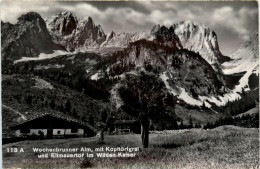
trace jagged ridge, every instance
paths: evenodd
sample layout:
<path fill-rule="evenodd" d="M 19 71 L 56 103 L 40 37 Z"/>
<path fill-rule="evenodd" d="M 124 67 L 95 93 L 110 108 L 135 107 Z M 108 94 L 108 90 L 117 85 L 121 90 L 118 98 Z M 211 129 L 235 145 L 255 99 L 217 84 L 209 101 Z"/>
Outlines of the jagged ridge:
<path fill-rule="evenodd" d="M 78 19 L 77 17 L 70 12 L 61 12 L 46 21 L 50 32 L 53 36 L 56 42 L 66 47 L 67 50 L 72 51 L 73 51 L 80 48 L 98 48 L 101 44 L 101 43 L 105 41 L 106 37 L 106 36 L 103 30 L 100 25 L 97 25 L 97 27 L 91 17 Z"/>
<path fill-rule="evenodd" d="M 63 47 L 52 42 L 52 37 L 49 33 L 46 26 L 45 22 L 39 14 L 34 12 L 30 12 L 22 15 L 18 19 L 17 24 L 13 24 L 1 22 L 2 30 L 1 28 L 2 49 L 1 47 L 2 60 L 3 64 L 12 64 L 13 61 L 22 57 L 38 57 L 41 52 L 51 53 L 55 50 L 63 50 Z"/>

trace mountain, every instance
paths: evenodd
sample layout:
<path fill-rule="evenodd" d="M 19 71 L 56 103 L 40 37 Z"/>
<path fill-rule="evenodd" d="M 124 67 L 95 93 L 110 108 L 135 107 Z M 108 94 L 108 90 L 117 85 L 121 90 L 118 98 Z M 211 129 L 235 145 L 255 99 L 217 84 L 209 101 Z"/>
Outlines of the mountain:
<path fill-rule="evenodd" d="M 259 59 L 259 54 L 258 45 L 259 47 L 258 36 L 259 38 L 258 32 L 256 32 L 252 34 L 250 38 L 243 43 L 237 51 L 230 56 L 230 58 L 233 60 L 222 64 L 223 66 L 223 70 L 225 74 L 231 74 L 245 72 L 249 70 L 247 69 L 253 68 L 251 67 L 257 68 L 259 64 L 258 65 Z"/>
<path fill-rule="evenodd" d="M 249 38 L 249 39 L 244 42 L 237 51 L 230 56 L 232 60 L 228 62 L 225 62 L 222 64 L 223 68 L 223 72 L 228 75 L 237 74 L 243 74 L 243 75 L 239 82 L 239 85 L 237 85 L 235 90 L 240 92 L 245 89 L 246 90 L 254 89 L 255 87 L 259 87 L 259 81 L 258 83 L 259 75 L 259 44 L 258 39 L 259 35 L 258 32 L 254 32 Z"/>
<path fill-rule="evenodd" d="M 108 103 L 114 107 L 113 111 L 116 117 L 120 115 L 129 118 L 137 118 L 140 111 L 148 110 L 152 113 L 151 119 L 157 124 L 163 123 L 160 119 L 164 119 L 164 122 L 168 124 L 176 117 L 177 112 L 181 117 L 183 113 L 180 108 L 176 113 L 174 107 L 177 104 L 181 104 L 181 107 L 189 107 L 189 105 L 198 106 L 203 106 L 203 101 L 198 97 L 217 97 L 225 93 L 223 81 L 216 75 L 214 69 L 200 55 L 188 50 L 168 47 L 163 44 L 159 45 L 157 42 L 149 41 L 143 39 L 129 44 L 127 48 L 113 53 L 106 57 L 96 54 L 85 52 L 65 55 L 48 59 L 33 61 L 19 62 L 14 65 L 21 68 L 16 73 L 24 70 L 25 66 L 35 68 L 27 71 L 38 76 L 43 77 L 77 90 L 83 92 L 94 99 Z M 211 110 L 207 110 L 208 114 L 216 118 L 217 114 Z M 195 121 L 201 121 L 196 114 Z M 204 103 L 210 107 L 210 102 Z"/>
<path fill-rule="evenodd" d="M 112 37 L 110 33 L 110 38 L 107 38 L 105 42 L 102 43 L 101 47 L 106 48 L 116 47 L 120 48 L 125 48 L 132 42 L 133 42 L 144 39 L 146 40 L 153 41 L 159 44 L 164 44 L 165 46 L 182 48 L 181 44 L 180 44 L 177 36 L 166 27 L 164 26 L 157 25 L 153 26 L 151 30 L 145 31 L 138 33 L 126 33 L 124 32 L 116 34 L 113 32 Z"/>
<path fill-rule="evenodd" d="M 45 22 L 39 14 L 33 13 L 22 15 L 17 24 L 2 23 L 2 46 L 3 62 L 9 61 L 9 66 L 3 65 L 4 73 L 11 74 L 11 79 L 15 78 L 12 74 L 20 75 L 18 79 L 35 78 L 41 78 L 50 84 L 66 87 L 66 91 L 72 91 L 76 93 L 73 102 L 85 102 L 90 106 L 90 101 L 96 105 L 103 105 L 102 111 L 98 106 L 93 108 L 95 113 L 94 121 L 99 122 L 98 113 L 106 113 L 119 119 L 137 119 L 140 112 L 144 111 L 148 112 L 153 123 L 157 125 L 159 129 L 174 128 L 172 121 L 183 121 L 187 124 L 191 117 L 194 122 L 203 124 L 214 121 L 221 116 L 229 116 L 232 108 L 224 106 L 244 99 L 248 102 L 247 92 L 258 88 L 256 81 L 258 77 L 256 66 L 251 69 L 245 68 L 246 72 L 237 72 L 239 66 L 244 65 L 244 61 L 257 65 L 258 55 L 258 43 L 256 35 L 242 45 L 240 49 L 229 58 L 221 54 L 218 44 L 216 33 L 208 28 L 195 22 L 187 21 L 180 22 L 168 27 L 161 25 L 155 25 L 149 30 L 137 33 L 116 33 L 112 31 L 106 35 L 100 25 L 96 25 L 91 17 L 83 18 L 78 18 L 70 12 L 60 12 Z M 64 109 L 64 94 L 61 99 L 61 91 L 52 89 L 48 99 L 52 99 L 54 103 L 59 103 L 59 109 L 55 109 L 63 113 L 67 113 Z M 32 93 L 26 90 L 23 99 L 17 100 L 24 107 L 28 106 L 26 100 L 28 95 L 37 97 L 36 93 L 48 92 L 38 88 Z M 75 108 L 77 113 L 70 112 L 74 116 L 88 114 L 85 110 L 92 112 L 91 108 L 82 110 L 80 106 Z M 18 51 L 29 48 L 38 52 L 30 52 L 17 56 Z M 47 109 L 54 109 L 52 105 L 45 100 Z M 16 32 L 25 32 L 23 36 L 17 36 Z M 7 97 L 3 99 L 6 104 L 10 102 Z M 8 44 L 17 45 L 11 50 Z M 18 81 L 14 89 L 19 90 Z M 80 95 L 87 96 L 82 101 Z M 8 85 L 10 80 L 6 80 L 4 84 Z M 14 43 L 15 37 L 18 43 Z M 13 43 L 8 42 L 12 39 Z M 255 101 L 251 98 L 250 102 Z M 40 105 L 35 103 L 36 107 Z M 20 111 L 28 110 L 26 108 Z"/>
<path fill-rule="evenodd" d="M 176 47 L 179 49 L 186 49 L 194 52 L 198 52 L 207 62 L 211 64 L 213 68 L 217 71 L 221 71 L 221 63 L 230 60 L 229 57 L 223 56 L 219 49 L 216 33 L 208 28 L 195 22 L 188 21 L 184 21 L 173 25 L 168 28 L 164 26 L 159 25 L 155 25 L 150 31 L 146 31 L 138 33 L 123 33 L 115 34 L 111 37 L 101 44 L 101 47 L 106 48 L 125 48 L 129 43 L 134 42 L 138 40 L 144 39 L 152 41 L 156 41 L 158 43 L 163 44 L 170 47 Z"/>
<path fill-rule="evenodd" d="M 105 41 L 106 37 L 106 36 L 103 30 L 100 25 L 97 25 L 97 27 L 91 17 L 79 19 L 70 12 L 61 12 L 46 21 L 48 29 L 53 36 L 55 40 L 55 42 L 63 46 L 65 46 L 68 51 L 73 51 L 77 49 L 84 48 L 98 48 L 101 44 L 101 43 Z"/>
<path fill-rule="evenodd" d="M 67 12 L 61 12 L 54 16 L 50 19 L 46 21 L 49 30 L 56 35 L 69 35 L 76 29 L 78 21 L 77 17 L 72 14 L 73 13 Z"/>
<path fill-rule="evenodd" d="M 114 49 L 126 48 L 129 44 L 129 43 L 144 39 L 151 41 L 155 41 L 160 44 L 164 44 L 165 46 L 176 47 L 179 49 L 187 49 L 194 52 L 198 52 L 216 71 L 220 71 L 219 64 L 229 59 L 225 56 L 223 56 L 219 50 L 216 33 L 208 28 L 195 22 L 188 21 L 184 21 L 173 25 L 168 28 L 164 26 L 156 25 L 149 30 L 138 33 L 124 33 L 124 32 L 116 34 L 112 31 L 110 34 L 106 35 L 100 25 L 95 25 L 95 24 L 91 17 L 78 19 L 75 15 L 70 12 L 61 12 L 56 15 L 46 20 L 47 29 L 51 35 L 54 42 L 64 47 L 69 51 L 89 51 L 92 49 L 98 52 L 113 48 Z M 41 17 L 42 26 L 46 26 Z"/>
<path fill-rule="evenodd" d="M 45 22 L 39 14 L 34 12 L 29 12 L 29 13 L 21 15 L 18 19 L 17 23 L 13 25 L 13 24 L 1 22 L 1 34 L 2 46 L 1 50 L 2 58 L 2 65 L 8 64 L 12 64 L 13 61 L 19 59 L 23 57 L 38 57 L 40 53 L 44 52 L 45 53 L 51 53 L 55 50 L 61 50 L 65 49 L 61 46 L 56 44 L 52 41 L 52 37 L 49 33 L 46 26 Z"/>
<path fill-rule="evenodd" d="M 217 36 L 215 32 L 210 30 L 209 28 L 196 22 L 192 22 L 187 20 L 188 21 L 183 21 L 179 23 L 174 24 L 169 28 L 174 30 L 174 33 L 178 36 L 181 43 L 183 47 L 184 48 L 194 52 L 198 52 L 208 63 L 212 64 L 216 64 L 218 65 L 229 58 L 223 56 L 219 49 L 218 41 L 217 40 Z"/>

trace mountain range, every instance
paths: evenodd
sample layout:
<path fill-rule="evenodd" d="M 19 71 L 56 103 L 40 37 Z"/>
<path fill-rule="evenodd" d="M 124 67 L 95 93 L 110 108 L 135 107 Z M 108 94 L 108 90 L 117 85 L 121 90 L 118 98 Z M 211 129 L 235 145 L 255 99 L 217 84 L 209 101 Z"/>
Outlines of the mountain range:
<path fill-rule="evenodd" d="M 45 21 L 38 13 L 30 12 L 19 17 L 17 23 L 13 24 L 1 22 L 2 56 L 2 71 L 6 74 L 31 74 L 43 78 L 51 83 L 55 83 L 83 93 L 99 104 L 110 106 L 109 113 L 113 112 L 119 118 L 137 118 L 140 111 L 150 111 L 152 121 L 157 125 L 173 118 L 179 121 L 187 121 L 190 116 L 199 123 L 204 123 L 209 120 L 213 120 L 228 112 L 220 112 L 219 108 L 243 98 L 244 94 L 258 89 L 259 68 L 258 37 L 257 31 L 231 56 L 224 56 L 221 52 L 219 47 L 216 33 L 207 27 L 196 22 L 184 21 L 174 24 L 169 27 L 162 25 L 155 25 L 149 30 L 137 33 L 113 32 L 106 34 L 100 25 L 96 25 L 91 17 L 83 18 L 77 18 L 72 12 L 61 12 Z M 91 111 L 86 114 L 91 115 Z"/>

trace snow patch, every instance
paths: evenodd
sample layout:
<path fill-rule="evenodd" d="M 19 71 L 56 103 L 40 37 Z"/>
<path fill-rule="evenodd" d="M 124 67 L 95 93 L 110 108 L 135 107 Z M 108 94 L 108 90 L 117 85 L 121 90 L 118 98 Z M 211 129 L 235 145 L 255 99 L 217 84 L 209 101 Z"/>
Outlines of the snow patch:
<path fill-rule="evenodd" d="M 239 81 L 239 85 L 236 86 L 234 90 L 234 91 L 238 92 L 242 92 L 242 91 L 244 87 L 245 91 L 248 91 L 249 89 L 249 83 L 248 85 L 250 75 L 252 74 L 255 69 L 257 69 L 258 65 L 259 67 L 258 63 L 255 63 L 252 67 L 252 64 L 250 69 L 248 69 L 247 73 L 243 75 L 243 76 Z"/>
<path fill-rule="evenodd" d="M 69 60 L 74 60 L 76 56 L 75 54 L 74 56 L 72 56 L 66 59 Z"/>
<path fill-rule="evenodd" d="M 96 73 L 89 78 L 92 80 L 93 80 L 97 81 L 99 78 L 100 80 L 100 78 L 99 74 L 101 73 Z"/>
<path fill-rule="evenodd" d="M 230 92 L 223 95 L 225 96 L 199 96 L 199 98 L 202 102 L 205 101 L 205 103 L 208 101 L 212 103 L 214 103 L 218 106 L 224 106 L 227 102 L 232 101 L 236 101 L 234 100 L 239 99 L 242 97 L 239 94 L 233 91 Z M 205 105 L 207 106 L 205 107 L 211 107 L 211 105 L 209 104 L 210 106 Z"/>
<path fill-rule="evenodd" d="M 236 89 L 227 93 L 222 96 L 200 96 L 199 94 L 198 99 L 196 99 L 189 95 L 189 93 L 185 91 L 185 89 L 181 87 L 175 86 L 180 90 L 178 91 L 172 88 L 168 82 L 169 76 L 171 76 L 166 73 L 168 72 L 163 72 L 160 76 L 161 79 L 164 83 L 169 92 L 176 96 L 180 99 L 191 105 L 200 106 L 202 106 L 204 101 L 206 107 L 210 108 L 212 105 L 209 103 L 214 103 L 218 106 L 223 106 L 228 103 L 226 102 L 232 101 L 236 101 L 234 100 L 239 99 L 242 97 L 237 93 L 239 92 L 243 91 L 242 90 L 242 86 L 246 84 L 242 83 L 241 82 L 241 86 L 237 85 L 237 91 Z M 240 88 L 241 90 L 239 90 Z"/>
<path fill-rule="evenodd" d="M 201 105 L 203 104 L 202 101 L 194 99 L 193 97 L 189 96 L 189 95 L 185 90 L 184 88 L 180 88 L 181 92 L 179 96 L 178 97 L 178 98 L 183 100 L 187 103 L 191 105 L 203 106 Z"/>
<path fill-rule="evenodd" d="M 250 52 L 243 50 L 244 51 L 240 50 L 241 52 L 238 54 L 242 55 L 241 58 L 228 62 L 222 63 L 223 69 L 224 74 L 232 74 L 237 73 L 244 72 L 251 68 L 256 66 L 256 64 L 260 64 L 258 63 L 258 59 L 253 56 L 255 55 Z M 245 57 L 242 57 L 243 56 Z M 248 57 L 249 56 L 251 57 Z"/>
<path fill-rule="evenodd" d="M 174 95 L 177 95 L 177 92 L 169 85 L 168 80 L 169 79 L 166 75 L 166 72 L 163 72 L 160 76 L 161 79 L 164 83 L 166 87 L 169 91 L 171 93 Z"/>
<path fill-rule="evenodd" d="M 36 60 L 42 60 L 49 59 L 59 56 L 63 55 L 72 54 L 66 51 L 59 50 L 55 50 L 54 52 L 50 54 L 40 53 L 39 57 L 22 57 L 21 59 L 17 60 L 14 61 L 14 64 L 21 62 Z"/>
<path fill-rule="evenodd" d="M 258 77 L 259 75 L 259 66 L 257 66 L 256 69 L 253 70 L 253 74 L 257 75 Z"/>

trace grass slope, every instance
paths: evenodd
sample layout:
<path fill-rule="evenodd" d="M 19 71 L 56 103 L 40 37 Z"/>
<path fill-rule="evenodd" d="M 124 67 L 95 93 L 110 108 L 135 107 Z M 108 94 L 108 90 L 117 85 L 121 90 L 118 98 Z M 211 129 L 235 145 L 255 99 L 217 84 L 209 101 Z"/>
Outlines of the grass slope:
<path fill-rule="evenodd" d="M 67 114 L 72 116 L 74 112 L 78 118 L 88 122 L 88 116 L 93 115 L 94 121 L 98 121 L 99 116 L 101 111 L 105 109 L 105 103 L 95 100 L 79 92 L 58 84 L 52 81 L 45 81 L 45 80 L 32 75 L 16 75 L 2 75 L 2 104 L 4 105 L 2 108 L 3 133 L 6 133 L 6 135 L 11 134 L 8 128 L 19 123 L 23 121 L 20 115 L 14 112 L 18 112 L 24 116 L 28 119 L 35 116 L 40 115 L 44 113 L 54 113 Z M 65 109 L 67 101 L 69 101 L 71 105 L 71 112 L 67 113 Z M 53 100 L 55 106 L 51 106 Z M 7 109 L 10 108 L 15 111 Z M 60 109 L 64 109 L 63 111 Z"/>
<path fill-rule="evenodd" d="M 253 108 L 249 110 L 244 113 L 239 114 L 235 116 L 232 117 L 240 117 L 240 118 L 244 115 L 253 115 L 259 113 L 259 107 L 254 107 L 256 108 Z"/>
<path fill-rule="evenodd" d="M 259 129 L 251 128 L 243 128 L 232 126 L 223 126 L 210 130 L 185 130 L 173 132 L 172 134 L 150 134 L 150 147 L 137 153 L 137 156 L 133 158 L 98 158 L 72 159 L 68 160 L 64 159 L 37 159 L 37 155 L 32 151 L 32 147 L 68 147 L 72 148 L 77 147 L 87 147 L 94 148 L 103 146 L 118 147 L 118 146 L 129 147 L 135 147 L 141 145 L 140 135 L 120 135 L 105 136 L 105 144 L 98 144 L 97 138 L 85 138 L 63 139 L 48 140 L 28 141 L 13 143 L 3 145 L 3 164 L 4 168 L 12 167 L 29 168 L 84 168 L 88 167 L 99 168 L 180 168 L 251 168 L 257 168 L 259 163 Z M 6 149 L 11 147 L 24 148 L 25 153 L 7 153 Z"/>

